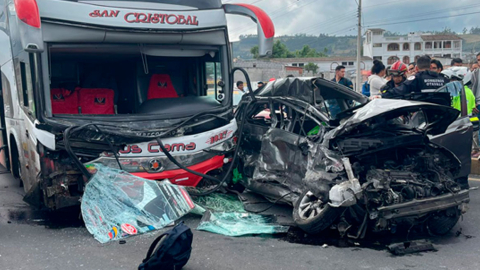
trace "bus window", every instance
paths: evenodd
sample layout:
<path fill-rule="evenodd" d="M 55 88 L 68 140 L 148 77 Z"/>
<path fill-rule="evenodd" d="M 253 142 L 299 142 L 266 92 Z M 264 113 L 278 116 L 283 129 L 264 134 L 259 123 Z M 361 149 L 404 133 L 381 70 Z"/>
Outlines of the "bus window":
<path fill-rule="evenodd" d="M 3 72 L 1 72 L 1 79 L 2 91 L 4 102 L 4 108 L 5 116 L 10 118 L 13 117 L 13 104 L 12 100 L 11 93 L 10 83 Z"/>
<path fill-rule="evenodd" d="M 24 107 L 28 108 L 30 112 L 32 112 L 34 116 L 35 114 L 35 109 L 33 89 L 34 72 L 30 64 L 24 62 L 20 62 L 20 68 L 22 84 L 22 93 L 23 95 L 19 98 L 21 99 L 21 103 Z"/>
<path fill-rule="evenodd" d="M 221 90 L 218 86 L 218 82 L 222 80 L 221 65 L 221 63 L 215 62 L 206 62 L 205 65 L 205 76 L 206 76 L 205 80 L 207 84 L 208 87 L 207 92 L 207 96 L 212 98 L 218 100 L 219 92 Z"/>

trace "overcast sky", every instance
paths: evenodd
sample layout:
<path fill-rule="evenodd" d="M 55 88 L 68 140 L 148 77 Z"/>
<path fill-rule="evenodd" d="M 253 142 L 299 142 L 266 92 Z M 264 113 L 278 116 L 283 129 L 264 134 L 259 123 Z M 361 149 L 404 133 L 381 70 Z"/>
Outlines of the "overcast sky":
<path fill-rule="evenodd" d="M 462 32 L 465 26 L 468 30 L 473 26 L 480 26 L 480 1 L 476 0 L 363 0 L 363 23 L 365 28 L 382 28 L 395 32 L 429 31 L 438 30 L 448 27 L 457 32 Z M 356 13 L 358 6 L 356 0 L 224 0 L 223 3 L 251 3 L 265 10 L 272 17 L 276 30 L 276 35 L 303 33 L 314 35 L 322 33 L 333 35 L 357 35 L 356 25 L 357 21 Z M 237 40 L 240 34 L 256 34 L 256 26 L 251 20 L 233 15 L 228 16 L 230 36 L 231 40 Z M 419 21 L 427 18 L 438 18 L 430 20 Z"/>

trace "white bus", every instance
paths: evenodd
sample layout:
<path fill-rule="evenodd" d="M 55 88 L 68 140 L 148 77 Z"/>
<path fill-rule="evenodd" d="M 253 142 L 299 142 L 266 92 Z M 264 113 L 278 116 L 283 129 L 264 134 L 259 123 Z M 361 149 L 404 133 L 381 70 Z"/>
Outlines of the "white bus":
<path fill-rule="evenodd" d="M 3 154 L 1 161 L 21 181 L 27 194 L 24 200 L 33 204 L 43 204 L 52 210 L 77 205 L 90 172 L 84 167 L 90 163 L 101 163 L 152 180 L 168 179 L 179 185 L 197 186 L 203 177 L 179 168 L 165 152 L 189 169 L 202 174 L 221 175 L 226 164 L 231 161 L 231 151 L 237 126 L 232 109 L 233 82 L 232 54 L 227 30 L 226 13 L 248 16 L 258 25 L 260 55 L 271 54 L 274 30 L 271 19 L 260 9 L 254 6 L 241 4 L 223 4 L 217 0 L 0 0 L 3 9 L 0 15 L 0 57 L 3 106 L 1 118 Z M 157 141 L 156 137 L 162 137 L 163 143 Z"/>

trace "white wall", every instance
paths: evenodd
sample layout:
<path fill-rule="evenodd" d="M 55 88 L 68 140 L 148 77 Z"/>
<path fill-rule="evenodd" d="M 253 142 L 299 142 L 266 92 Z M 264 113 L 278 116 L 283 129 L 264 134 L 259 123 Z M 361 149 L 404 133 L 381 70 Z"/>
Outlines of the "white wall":
<path fill-rule="evenodd" d="M 443 57 L 446 55 L 450 54 L 451 58 L 462 57 L 462 49 L 463 45 L 460 39 L 460 47 L 456 49 L 454 47 L 454 40 L 444 40 L 447 41 L 451 41 L 451 48 L 449 49 L 441 48 L 433 49 L 426 49 L 425 44 L 430 41 L 424 41 L 420 35 L 425 35 L 421 32 L 410 33 L 408 36 L 394 37 L 385 37 L 382 35 L 374 35 L 369 29 L 366 33 L 367 37 L 364 43 L 364 55 L 373 58 L 377 56 L 382 56 L 382 62 L 387 65 L 389 57 L 396 56 L 402 61 L 404 61 L 404 57 L 408 57 L 410 62 L 414 62 L 416 56 L 419 56 L 427 54 L 433 57 Z M 399 44 L 399 51 L 388 51 L 388 44 L 395 43 Z M 421 43 L 421 50 L 415 50 L 415 43 Z M 409 44 L 409 50 L 403 50 L 403 46 L 405 43 Z M 374 44 L 381 44 L 381 47 L 374 47 Z M 433 46 L 433 41 L 431 41 Z"/>

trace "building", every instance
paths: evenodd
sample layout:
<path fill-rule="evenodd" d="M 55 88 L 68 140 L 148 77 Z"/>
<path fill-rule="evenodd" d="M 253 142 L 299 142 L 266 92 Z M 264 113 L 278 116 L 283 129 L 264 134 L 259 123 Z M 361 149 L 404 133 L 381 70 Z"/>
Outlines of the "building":
<path fill-rule="evenodd" d="M 238 67 L 242 68 L 246 70 L 252 83 L 260 81 L 269 81 L 270 78 L 281 78 L 287 76 L 287 71 L 285 67 L 282 63 L 278 63 L 267 59 L 251 60 L 246 60 L 234 59 L 234 67 Z M 244 73 L 238 72 L 234 72 L 234 81 L 245 81 Z M 298 71 L 294 76 L 302 76 Z"/>
<path fill-rule="evenodd" d="M 286 58 L 272 59 L 272 61 L 278 62 L 284 64 L 285 66 L 298 67 L 303 67 L 309 63 L 315 63 L 319 68 L 317 73 L 326 74 L 334 71 L 337 66 L 342 65 L 346 67 L 347 72 L 356 70 L 357 64 L 356 57 L 320 57 L 318 58 Z M 360 64 L 360 68 L 363 70 L 370 70 L 373 64 L 373 61 L 371 57 L 362 57 Z M 304 72 L 308 75 L 306 71 Z"/>
<path fill-rule="evenodd" d="M 307 76 L 316 76 L 331 80 L 335 75 L 335 68 L 340 65 L 346 66 L 346 77 L 354 81 L 356 76 L 356 57 L 321 57 L 319 58 L 284 58 L 266 59 L 244 60 L 238 59 L 234 61 L 234 66 L 243 68 L 247 71 L 252 82 L 263 81 L 267 81 L 271 78 L 283 78 L 289 75 L 292 75 L 296 77 Z M 360 64 L 362 71 L 371 70 L 373 63 L 372 58 L 366 57 L 362 57 Z M 316 74 L 304 70 L 304 66 L 309 63 L 315 63 L 319 68 Z M 245 81 L 244 75 L 240 72 L 236 72 L 234 76 L 235 81 Z"/>
<path fill-rule="evenodd" d="M 428 55 L 439 60 L 445 65 L 449 65 L 452 58 L 462 58 L 462 40 L 459 36 L 452 34 L 444 35 L 440 35 L 418 32 L 413 32 L 403 36 L 385 36 L 385 30 L 381 29 L 368 29 L 365 34 L 363 49 L 363 55 L 375 59 L 381 60 L 385 65 L 390 65 L 399 60 L 407 64 L 416 61 L 421 55 Z"/>

